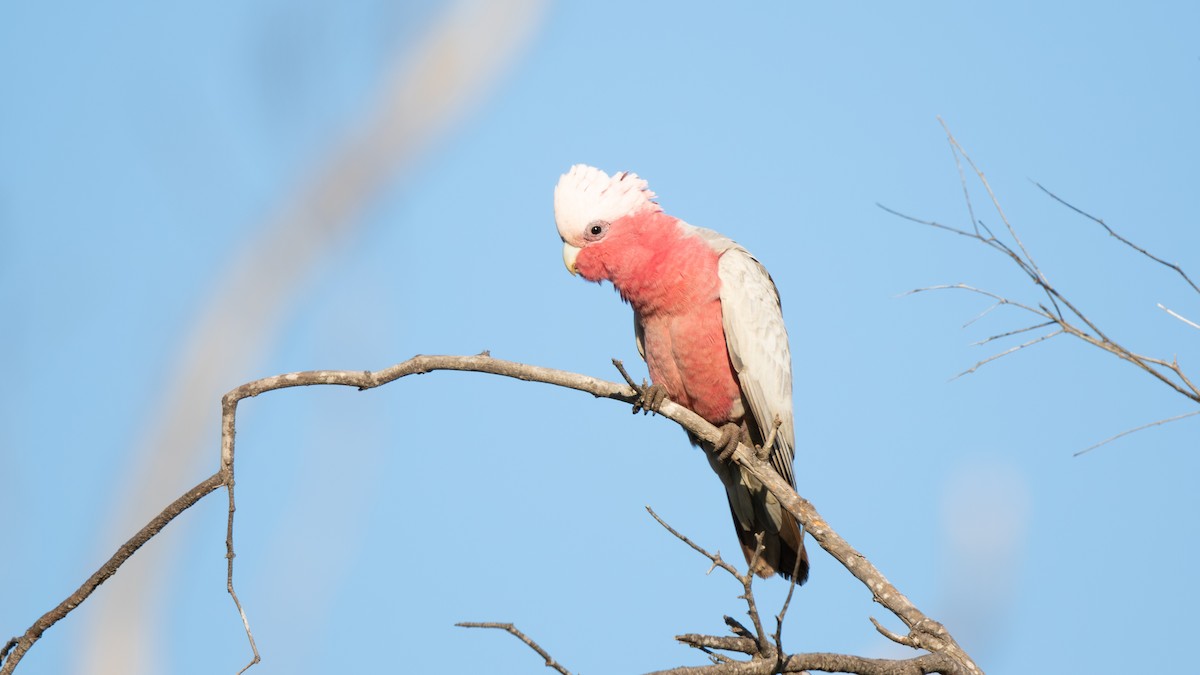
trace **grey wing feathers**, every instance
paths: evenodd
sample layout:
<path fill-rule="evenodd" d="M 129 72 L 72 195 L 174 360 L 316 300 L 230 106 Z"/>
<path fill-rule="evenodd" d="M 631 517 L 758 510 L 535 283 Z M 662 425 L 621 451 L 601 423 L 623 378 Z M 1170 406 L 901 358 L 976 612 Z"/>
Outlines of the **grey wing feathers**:
<path fill-rule="evenodd" d="M 776 470 L 793 486 L 794 431 L 790 350 L 777 289 L 765 268 L 742 247 L 718 235 L 719 239 L 706 236 L 714 247 L 723 251 L 719 261 L 720 291 L 724 328 L 729 354 L 751 412 L 764 439 L 769 435 L 777 415 L 780 422 L 770 460 Z"/>

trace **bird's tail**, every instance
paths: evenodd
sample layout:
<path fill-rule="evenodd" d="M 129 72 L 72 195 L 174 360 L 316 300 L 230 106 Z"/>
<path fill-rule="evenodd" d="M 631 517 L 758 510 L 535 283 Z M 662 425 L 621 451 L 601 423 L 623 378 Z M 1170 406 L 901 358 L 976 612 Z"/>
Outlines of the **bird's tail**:
<path fill-rule="evenodd" d="M 796 520 L 758 480 L 735 465 L 726 465 L 726 471 L 717 471 L 725 485 L 731 512 L 741 548 L 754 573 L 765 578 L 777 573 L 786 579 L 794 579 L 798 586 L 808 579 L 809 563 L 803 540 L 803 531 Z M 762 550 L 755 556 L 759 534 L 762 534 Z"/>

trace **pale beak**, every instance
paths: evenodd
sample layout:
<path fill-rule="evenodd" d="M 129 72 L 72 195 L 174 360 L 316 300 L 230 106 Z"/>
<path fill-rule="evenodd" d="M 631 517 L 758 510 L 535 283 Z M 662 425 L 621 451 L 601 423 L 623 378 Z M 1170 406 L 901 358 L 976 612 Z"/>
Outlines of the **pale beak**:
<path fill-rule="evenodd" d="M 581 249 L 564 242 L 563 249 L 563 261 L 568 271 L 573 275 L 577 274 L 575 263 L 578 255 Z"/>

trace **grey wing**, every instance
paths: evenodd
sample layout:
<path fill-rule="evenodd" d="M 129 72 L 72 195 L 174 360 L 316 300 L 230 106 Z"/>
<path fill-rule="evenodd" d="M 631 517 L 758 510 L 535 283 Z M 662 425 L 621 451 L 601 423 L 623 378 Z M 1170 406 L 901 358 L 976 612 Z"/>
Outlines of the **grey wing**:
<path fill-rule="evenodd" d="M 790 350 L 777 289 L 765 268 L 744 249 L 725 239 L 728 243 L 720 257 L 718 270 L 721 282 L 720 295 L 726 341 L 732 364 L 738 375 L 744 397 L 764 439 L 769 435 L 777 415 L 780 421 L 770 459 L 775 469 L 793 486 L 794 431 Z"/>

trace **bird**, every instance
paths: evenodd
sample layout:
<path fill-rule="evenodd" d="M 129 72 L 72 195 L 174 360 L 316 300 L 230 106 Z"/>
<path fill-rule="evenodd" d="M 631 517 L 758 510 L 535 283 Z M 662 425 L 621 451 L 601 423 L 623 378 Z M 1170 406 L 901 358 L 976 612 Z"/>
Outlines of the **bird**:
<path fill-rule="evenodd" d="M 633 311 L 635 342 L 648 368 L 651 384 L 642 390 L 642 407 L 656 410 L 665 395 L 722 430 L 721 440 L 706 455 L 725 489 L 739 544 L 754 574 L 767 578 L 777 573 L 802 585 L 808 578 L 809 564 L 800 524 L 761 483 L 729 458 L 739 441 L 767 452 L 772 467 L 793 486 L 794 431 L 791 356 L 778 291 L 766 268 L 743 247 L 715 231 L 694 226 L 665 213 L 645 180 L 629 171 L 609 175 L 598 168 L 578 163 L 561 176 L 554 190 L 554 214 L 568 272 L 595 283 L 609 282 Z M 689 433 L 691 444 L 702 446 L 700 439 Z M 763 547 L 756 556 L 759 536 Z"/>

